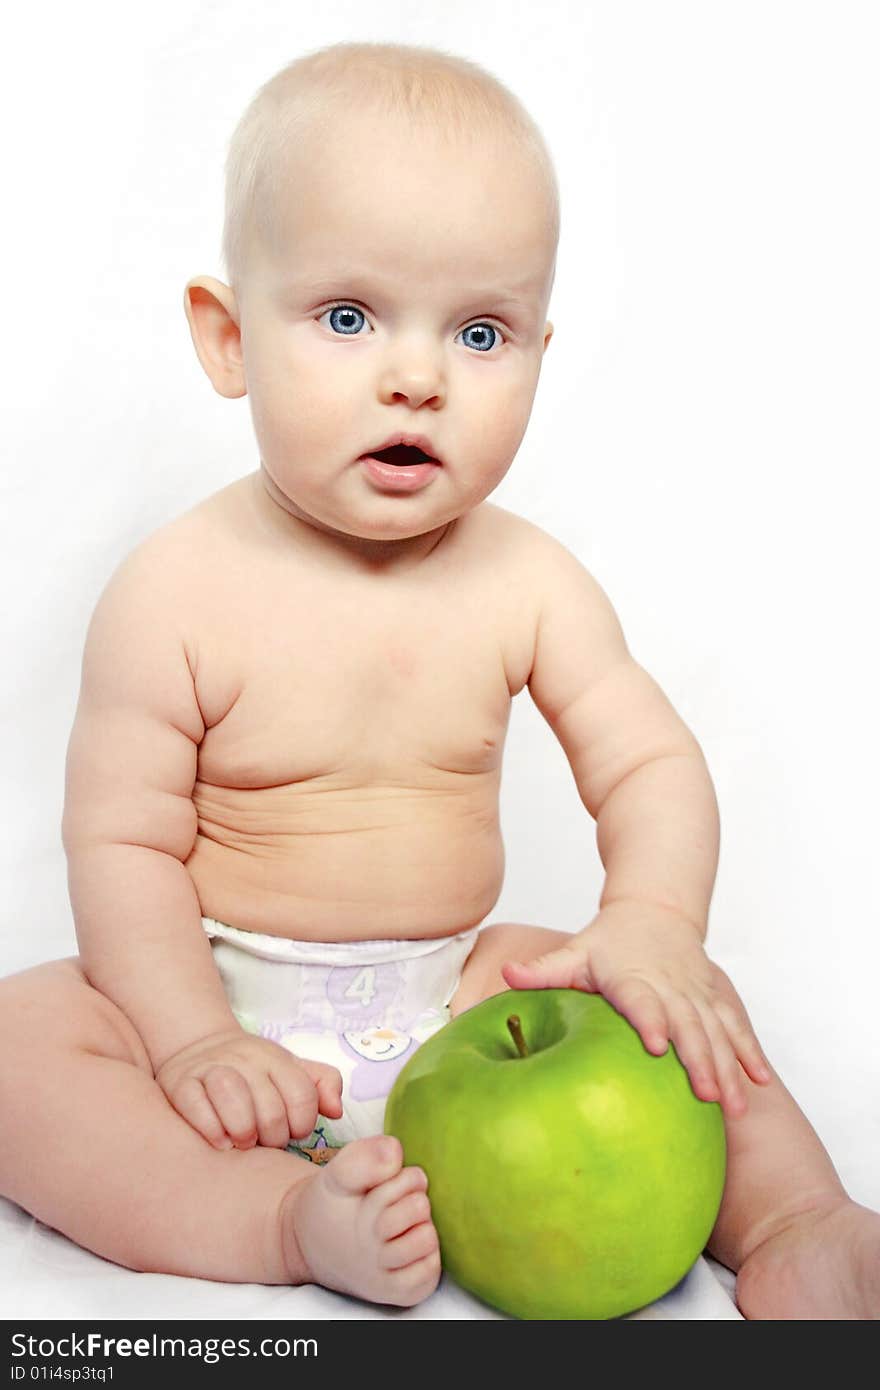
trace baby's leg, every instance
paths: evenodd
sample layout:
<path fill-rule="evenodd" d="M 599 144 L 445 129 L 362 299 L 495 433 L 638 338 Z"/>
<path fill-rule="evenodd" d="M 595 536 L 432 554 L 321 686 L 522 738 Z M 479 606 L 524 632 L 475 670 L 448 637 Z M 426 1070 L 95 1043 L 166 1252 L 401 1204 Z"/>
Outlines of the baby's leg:
<path fill-rule="evenodd" d="M 809 1122 L 775 1073 L 767 1086 L 757 1086 L 746 1079 L 748 1108 L 744 1116 L 726 1119 L 727 1175 L 721 1210 L 708 1245 L 710 1254 L 737 1273 L 737 1302 L 746 1317 L 758 1320 L 880 1319 L 880 1215 L 852 1201 L 844 1189 L 829 1156 Z"/>
<path fill-rule="evenodd" d="M 485 999 L 507 990 L 508 986 L 501 973 L 501 965 L 511 960 L 527 961 L 552 950 L 570 939 L 570 934 L 530 925 L 509 923 L 499 923 L 483 928 L 480 932 L 473 950 L 465 963 L 458 988 L 450 1003 L 450 1011 L 453 1017 Z"/>
<path fill-rule="evenodd" d="M 321 1169 L 277 1148 L 216 1151 L 175 1112 L 156 1083 L 140 1037 L 122 1011 L 87 983 L 76 959 L 41 966 L 0 981 L 0 1192 L 82 1245 L 129 1268 L 236 1282 L 289 1283 L 319 1282 L 373 1301 L 409 1306 L 426 1297 L 438 1283 L 440 1268 L 437 1235 L 428 1217 L 425 1177 L 418 1168 L 403 1168 L 399 1142 L 382 1136 L 353 1142 Z"/>
<path fill-rule="evenodd" d="M 739 1118 L 726 1118 L 727 1176 L 721 1209 L 707 1248 L 714 1257 L 737 1274 L 737 1300 L 746 1317 L 762 1319 L 880 1319 L 880 1215 L 850 1200 L 815 1131 L 775 1073 L 767 1086 L 757 1086 L 743 1073 L 749 1109 Z M 454 1015 L 507 988 L 500 969 L 505 961 L 535 958 L 567 940 L 569 935 L 531 926 L 500 924 L 484 929 L 467 963 L 451 1009 Z"/>

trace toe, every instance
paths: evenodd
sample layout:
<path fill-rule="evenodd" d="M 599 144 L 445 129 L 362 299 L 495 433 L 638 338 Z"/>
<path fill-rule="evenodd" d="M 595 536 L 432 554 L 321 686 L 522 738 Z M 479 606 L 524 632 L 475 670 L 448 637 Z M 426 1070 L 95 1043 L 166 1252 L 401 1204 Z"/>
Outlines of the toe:
<path fill-rule="evenodd" d="M 355 1140 L 345 1145 L 326 1167 L 327 1183 L 339 1192 L 351 1195 L 362 1195 L 399 1174 L 403 1160 L 402 1147 L 397 1139 L 390 1136 L 379 1136 L 371 1138 Z"/>
<path fill-rule="evenodd" d="M 376 1233 L 380 1240 L 389 1241 L 401 1235 L 412 1227 L 430 1220 L 431 1212 L 429 1197 L 423 1192 L 412 1192 L 383 1209 L 376 1220 Z"/>
<path fill-rule="evenodd" d="M 426 1176 L 422 1169 L 410 1167 L 402 1169 L 387 1180 L 370 1191 L 369 1204 L 373 1217 L 377 1220 L 381 1213 L 405 1196 L 414 1192 L 425 1192 L 428 1184 Z"/>
<path fill-rule="evenodd" d="M 382 1262 L 385 1268 L 391 1270 L 398 1270 L 421 1261 L 426 1258 L 439 1253 L 439 1241 L 433 1224 L 428 1221 L 415 1226 L 396 1238 L 387 1242 L 383 1251 Z"/>
<path fill-rule="evenodd" d="M 400 1306 L 413 1306 L 431 1295 L 438 1285 L 442 1271 L 439 1251 L 434 1251 L 421 1259 L 391 1273 L 389 1279 L 389 1292 L 385 1301 Z"/>

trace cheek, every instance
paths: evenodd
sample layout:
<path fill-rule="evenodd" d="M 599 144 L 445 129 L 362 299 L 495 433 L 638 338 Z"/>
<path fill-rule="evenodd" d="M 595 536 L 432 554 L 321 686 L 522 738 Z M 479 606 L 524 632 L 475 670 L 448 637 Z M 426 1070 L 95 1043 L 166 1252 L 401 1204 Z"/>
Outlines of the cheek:
<path fill-rule="evenodd" d="M 473 448 L 475 456 L 488 460 L 509 461 L 518 448 L 526 429 L 535 392 L 535 382 L 532 375 L 521 371 L 507 377 L 481 383 L 481 389 L 475 393 L 469 415 L 472 425 L 468 433 L 468 446 Z"/>
<path fill-rule="evenodd" d="M 267 342 L 254 352 L 248 365 L 247 382 L 255 431 L 264 446 L 273 441 L 288 448 L 295 444 L 307 451 L 319 437 L 326 443 L 327 420 L 340 421 L 340 413 L 344 412 L 347 393 L 340 393 L 338 376 L 325 354 L 311 345 L 281 341 Z"/>

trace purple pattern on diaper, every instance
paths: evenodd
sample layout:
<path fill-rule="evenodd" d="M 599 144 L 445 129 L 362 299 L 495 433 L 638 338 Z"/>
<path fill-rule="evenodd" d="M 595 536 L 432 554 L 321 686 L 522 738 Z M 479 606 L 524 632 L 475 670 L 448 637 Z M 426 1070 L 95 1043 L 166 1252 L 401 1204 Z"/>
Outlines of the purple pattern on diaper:
<path fill-rule="evenodd" d="M 398 1074 L 418 1045 L 412 1038 L 405 1051 L 396 1057 L 386 1060 L 379 1058 L 363 1058 L 348 1042 L 344 1036 L 340 1036 L 339 1041 L 343 1049 L 356 1062 L 351 1073 L 348 1091 L 350 1099 L 357 1101 L 365 1101 L 387 1097 Z"/>
<path fill-rule="evenodd" d="M 330 970 L 326 985 L 326 996 L 336 1015 L 336 1027 L 343 1031 L 347 1028 L 388 1021 L 389 1012 L 401 990 L 403 983 L 401 972 L 395 963 L 385 963 L 336 967 Z"/>
<path fill-rule="evenodd" d="M 309 1029 L 324 1029 L 333 1026 L 333 1020 L 328 1009 L 327 990 L 327 982 L 333 970 L 329 967 L 308 966 L 300 968 L 296 994 L 298 1022 L 297 1026 Z"/>

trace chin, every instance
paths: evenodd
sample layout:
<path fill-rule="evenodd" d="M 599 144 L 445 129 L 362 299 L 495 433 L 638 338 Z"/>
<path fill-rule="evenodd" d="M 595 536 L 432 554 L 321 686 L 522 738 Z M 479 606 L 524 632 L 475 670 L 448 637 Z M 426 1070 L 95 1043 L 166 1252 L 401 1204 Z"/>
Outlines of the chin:
<path fill-rule="evenodd" d="M 378 522 L 372 525 L 359 526 L 346 532 L 350 537 L 368 541 L 387 542 L 414 539 L 438 530 L 447 525 L 454 518 L 444 517 L 436 519 L 404 522 L 402 518 L 399 522 Z"/>
<path fill-rule="evenodd" d="M 322 514 L 320 504 L 312 509 L 304 498 L 297 500 L 281 487 L 263 463 L 262 470 L 266 490 L 278 505 L 296 519 L 322 532 L 355 541 L 386 543 L 411 540 L 438 530 L 447 525 L 469 508 L 465 505 L 452 514 L 430 515 L 430 508 L 421 507 L 416 497 L 412 497 L 412 505 L 407 504 L 409 499 L 393 498 L 379 514 L 369 518 L 367 516 Z"/>
<path fill-rule="evenodd" d="M 407 498 L 390 497 L 386 500 L 373 498 L 370 507 L 352 507 L 347 515 L 319 519 L 318 524 L 344 535 L 367 542 L 387 542 L 411 540 L 437 531 L 448 525 L 467 509 L 431 506 L 417 497 Z"/>
<path fill-rule="evenodd" d="M 319 530 L 351 541 L 377 544 L 403 542 L 433 533 L 448 525 L 455 518 L 447 516 L 416 519 L 412 516 L 386 516 L 370 521 L 363 519 L 346 519 L 342 518 L 326 519 L 297 511 L 296 515 Z"/>

